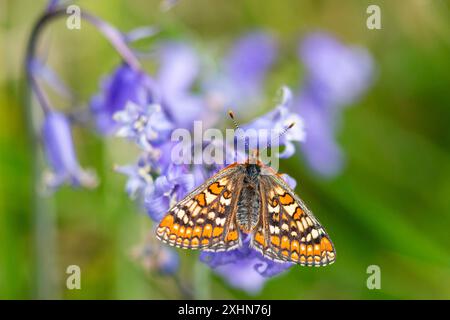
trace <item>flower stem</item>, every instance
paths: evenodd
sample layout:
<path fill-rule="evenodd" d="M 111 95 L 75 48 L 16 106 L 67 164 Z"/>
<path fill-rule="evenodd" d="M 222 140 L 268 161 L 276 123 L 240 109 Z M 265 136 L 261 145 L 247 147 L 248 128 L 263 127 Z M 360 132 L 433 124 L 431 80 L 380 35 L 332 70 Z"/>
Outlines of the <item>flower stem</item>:
<path fill-rule="evenodd" d="M 193 275 L 194 281 L 194 298 L 197 300 L 205 300 L 210 299 L 210 272 L 209 268 L 198 259 L 194 263 L 194 277 Z"/>
<path fill-rule="evenodd" d="M 24 111 L 26 119 L 27 135 L 28 133 L 30 159 L 34 159 L 31 163 L 32 174 L 29 176 L 32 180 L 30 184 L 32 197 L 31 208 L 31 212 L 33 215 L 33 224 L 34 232 L 33 236 L 35 273 L 35 299 L 58 299 L 61 295 L 59 290 L 57 284 L 60 279 L 60 274 L 57 268 L 57 243 L 56 239 L 57 235 L 56 217 L 53 199 L 42 196 L 42 186 L 40 182 L 43 165 L 43 161 L 38 151 L 37 128 L 35 128 L 33 119 L 36 115 L 33 112 L 31 94 L 31 90 L 24 90 Z"/>

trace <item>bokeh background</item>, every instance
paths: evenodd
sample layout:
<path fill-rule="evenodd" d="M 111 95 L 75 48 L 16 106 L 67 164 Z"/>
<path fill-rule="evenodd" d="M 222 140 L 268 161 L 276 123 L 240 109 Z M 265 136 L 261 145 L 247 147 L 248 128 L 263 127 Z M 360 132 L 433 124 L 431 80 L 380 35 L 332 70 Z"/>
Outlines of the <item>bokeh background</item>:
<path fill-rule="evenodd" d="M 374 57 L 377 73 L 373 85 L 355 105 L 345 110 L 337 138 L 346 156 L 346 167 L 335 177 L 326 179 L 311 171 L 299 155 L 281 163 L 281 170 L 298 179 L 297 191 L 313 210 L 330 233 L 338 252 L 337 262 L 329 268 L 313 268 L 295 267 L 280 276 L 270 279 L 260 293 L 251 295 L 233 288 L 198 262 L 196 252 L 180 251 L 181 269 L 176 279 L 147 271 L 131 257 L 131 251 L 150 232 L 150 221 L 124 193 L 125 177 L 112 171 L 113 165 L 130 159 L 129 149 L 114 138 L 104 139 L 84 128 L 74 128 L 74 135 L 81 164 L 95 169 L 102 183 L 94 190 L 62 188 L 52 196 L 40 197 L 38 190 L 39 173 L 45 166 L 40 145 L 35 143 L 24 103 L 24 53 L 30 30 L 47 1 L 0 0 L 0 178 L 0 298 L 129 299 L 170 299 L 186 297 L 177 282 L 186 285 L 194 298 L 345 299 L 450 299 L 450 71 L 450 6 L 448 1 L 432 0 L 388 1 L 338 1 L 330 0 L 293 1 L 257 0 L 231 1 L 183 0 L 166 14 L 159 11 L 159 1 L 130 1 L 112 0 L 80 1 L 76 3 L 125 31 L 142 25 L 157 24 L 164 28 L 161 36 L 192 39 L 201 46 L 213 46 L 219 53 L 237 37 L 250 29 L 262 27 L 276 33 L 280 46 L 280 56 L 269 76 L 266 90 L 273 93 L 282 84 L 297 86 L 303 74 L 294 53 L 300 37 L 317 29 L 329 32 L 345 43 L 365 46 Z M 48 28 L 42 40 L 47 61 L 74 90 L 80 103 L 89 99 L 98 89 L 99 77 L 109 72 L 119 61 L 119 57 L 95 29 L 85 24 L 80 31 L 68 31 L 60 20 Z M 82 290 L 66 290 L 66 267 L 72 264 L 80 265 L 82 272 Z M 382 11 L 382 30 L 366 29 L 366 9 L 369 4 L 378 4 Z M 381 290 L 368 290 L 366 285 L 368 265 L 378 265 L 381 269 Z M 64 110 L 77 107 L 56 99 L 54 103 Z M 36 108 L 33 117 L 38 126 L 40 110 Z M 142 44 L 142 48 L 150 47 L 157 37 Z M 148 62 L 149 73 L 154 67 Z"/>

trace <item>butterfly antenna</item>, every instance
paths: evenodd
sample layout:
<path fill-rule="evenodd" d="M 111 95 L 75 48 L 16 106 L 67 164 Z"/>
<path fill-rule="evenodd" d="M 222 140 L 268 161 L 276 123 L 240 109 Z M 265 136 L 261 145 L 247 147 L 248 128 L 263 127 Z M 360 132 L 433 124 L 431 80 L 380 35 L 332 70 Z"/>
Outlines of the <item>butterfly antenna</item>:
<path fill-rule="evenodd" d="M 228 113 L 234 125 L 236 130 L 241 129 L 239 125 L 235 119 L 235 117 L 233 111 L 229 110 Z M 242 139 L 244 139 L 245 143 L 245 147 L 244 145 L 245 151 L 248 150 L 249 146 L 249 142 L 244 135 L 242 131 L 239 138 Z"/>
<path fill-rule="evenodd" d="M 277 138 L 278 140 L 290 129 L 295 125 L 295 122 L 292 122 L 287 126 L 279 133 Z M 272 142 L 272 138 L 268 143 L 266 147 L 263 149 L 261 150 L 263 151 L 267 149 L 271 148 Z"/>
<path fill-rule="evenodd" d="M 235 119 L 234 112 L 231 110 L 229 110 L 228 113 L 234 125 L 236 130 L 240 128 L 238 124 Z"/>

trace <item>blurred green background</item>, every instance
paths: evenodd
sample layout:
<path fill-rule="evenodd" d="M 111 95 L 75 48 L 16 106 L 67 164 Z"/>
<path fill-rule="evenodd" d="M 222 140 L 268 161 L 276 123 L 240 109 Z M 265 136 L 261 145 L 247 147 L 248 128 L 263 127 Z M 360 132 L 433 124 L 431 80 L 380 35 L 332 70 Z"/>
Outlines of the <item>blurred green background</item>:
<path fill-rule="evenodd" d="M 327 0 L 293 1 L 260 0 L 231 1 L 183 0 L 167 14 L 159 12 L 159 1 L 96 0 L 76 3 L 124 30 L 151 24 L 161 25 L 165 36 L 194 39 L 197 43 L 225 48 L 247 29 L 262 27 L 277 33 L 281 44 L 279 60 L 270 75 L 267 92 L 274 92 L 283 83 L 297 87 L 302 74 L 294 52 L 299 38 L 307 32 L 319 29 L 330 32 L 346 43 L 364 45 L 371 52 L 377 65 L 377 78 L 374 85 L 356 106 L 346 109 L 338 139 L 347 157 L 347 167 L 335 179 L 325 180 L 313 174 L 300 157 L 294 157 L 282 164 L 281 169 L 296 178 L 299 184 L 297 190 L 327 228 L 337 248 L 337 262 L 329 268 L 312 268 L 295 267 L 278 277 L 269 280 L 264 289 L 256 298 L 283 299 L 450 299 L 450 6 L 448 1 L 430 0 L 393 1 L 344 1 Z M 131 299 L 170 299 L 183 297 L 174 279 L 147 272 L 130 257 L 132 248 L 150 231 L 150 222 L 124 194 L 125 177 L 113 172 L 114 163 L 122 164 L 133 159 L 115 139 L 104 140 L 86 129 L 76 128 L 74 134 L 81 164 L 96 169 L 101 181 L 100 187 L 91 191 L 64 187 L 52 197 L 42 197 L 36 192 L 40 173 L 44 168 L 40 146 L 34 147 L 27 125 L 23 91 L 24 84 L 23 65 L 24 50 L 32 26 L 47 1 L 0 0 L 0 178 L 0 298 Z M 80 31 L 68 31 L 63 20 L 50 25 L 42 39 L 41 51 L 49 63 L 74 90 L 81 103 L 97 91 L 100 76 L 108 73 L 119 61 L 119 57 L 95 29 L 85 23 Z M 194 288 L 194 297 L 231 299 L 253 297 L 231 288 L 221 279 L 209 271 L 204 278 L 198 278 L 198 267 L 197 252 L 180 251 L 182 266 L 179 277 Z M 82 272 L 82 290 L 66 290 L 66 267 L 72 264 L 80 265 Z M 382 30 L 366 29 L 366 9 L 369 4 L 378 4 L 382 11 Z M 367 290 L 367 266 L 375 264 L 381 267 L 381 290 Z M 72 106 L 55 98 L 54 102 L 63 110 Z M 39 124 L 39 108 L 35 109 L 35 126 Z"/>

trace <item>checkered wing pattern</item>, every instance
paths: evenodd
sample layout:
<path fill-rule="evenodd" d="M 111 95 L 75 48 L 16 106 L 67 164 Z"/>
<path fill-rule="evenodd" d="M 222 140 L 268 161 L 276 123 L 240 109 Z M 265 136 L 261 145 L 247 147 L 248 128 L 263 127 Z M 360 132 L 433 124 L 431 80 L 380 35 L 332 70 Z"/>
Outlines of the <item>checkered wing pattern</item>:
<path fill-rule="evenodd" d="M 334 247 L 328 235 L 313 214 L 305 205 L 303 202 L 285 182 L 278 176 L 274 174 L 261 176 L 260 187 L 261 200 L 263 205 L 260 222 L 255 232 L 253 240 L 253 246 L 264 255 L 276 261 L 293 262 L 301 265 L 312 266 L 324 266 L 335 262 L 335 252 Z"/>
<path fill-rule="evenodd" d="M 157 238 L 173 246 L 188 249 L 199 249 L 207 251 L 222 251 L 234 249 L 239 246 L 239 233 L 235 223 L 235 215 L 238 195 L 242 186 L 242 181 L 243 177 L 240 165 L 232 165 L 222 170 L 193 191 L 187 196 L 170 209 L 166 216 L 162 219 L 156 231 Z"/>

